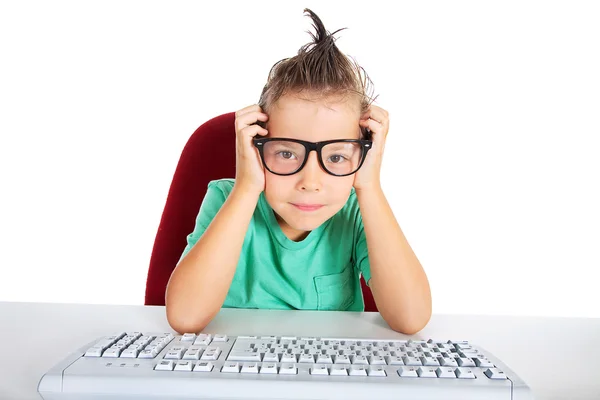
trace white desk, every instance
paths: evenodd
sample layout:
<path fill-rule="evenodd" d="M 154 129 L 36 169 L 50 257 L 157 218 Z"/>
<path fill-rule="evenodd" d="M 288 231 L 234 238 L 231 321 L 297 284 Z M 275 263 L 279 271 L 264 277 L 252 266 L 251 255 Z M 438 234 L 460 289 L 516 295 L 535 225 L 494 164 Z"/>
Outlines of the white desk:
<path fill-rule="evenodd" d="M 537 400 L 562 399 L 600 399 L 600 319 L 438 315 L 434 315 L 427 327 L 411 338 L 422 339 L 467 340 L 484 348 L 502 360 L 531 387 Z M 149 331 L 172 332 L 166 319 L 164 307 L 0 302 L 0 343 L 2 354 L 0 362 L 0 400 L 40 399 L 37 390 L 38 381 L 47 370 L 71 352 L 97 338 L 118 331 Z M 264 334 L 310 336 L 343 336 L 404 339 L 409 338 L 390 329 L 378 313 L 244 310 L 224 308 L 204 331 L 233 334 Z"/>

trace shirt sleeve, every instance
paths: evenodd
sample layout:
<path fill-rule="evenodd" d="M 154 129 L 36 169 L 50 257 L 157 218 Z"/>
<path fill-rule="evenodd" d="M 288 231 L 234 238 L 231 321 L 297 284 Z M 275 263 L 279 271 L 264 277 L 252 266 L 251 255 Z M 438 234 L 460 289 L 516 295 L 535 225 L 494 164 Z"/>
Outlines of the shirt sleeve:
<path fill-rule="evenodd" d="M 356 266 L 361 273 L 367 285 L 370 286 L 370 281 L 371 277 L 370 266 L 366 236 L 365 234 L 362 217 L 357 202 L 355 216 L 355 243 L 354 250 L 355 252 L 354 257 L 356 264 Z"/>
<path fill-rule="evenodd" d="M 208 185 L 207 190 L 198 214 L 196 218 L 194 230 L 187 237 L 187 244 L 179 260 L 180 261 L 185 257 L 201 237 L 224 203 L 229 194 L 228 191 L 223 188 L 219 181 L 211 181 Z"/>

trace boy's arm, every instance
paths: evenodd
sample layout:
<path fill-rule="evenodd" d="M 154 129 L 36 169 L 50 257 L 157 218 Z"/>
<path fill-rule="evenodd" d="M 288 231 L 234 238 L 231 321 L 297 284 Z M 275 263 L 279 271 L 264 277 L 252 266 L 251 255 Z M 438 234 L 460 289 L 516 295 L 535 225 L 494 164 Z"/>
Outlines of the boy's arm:
<path fill-rule="evenodd" d="M 198 241 L 178 264 L 171 275 L 166 291 L 166 311 L 168 321 L 172 328 L 180 333 L 201 331 L 219 311 L 225 299 L 235 273 L 246 233 L 258 201 L 258 194 L 249 192 L 235 186 L 225 202 Z"/>
<path fill-rule="evenodd" d="M 427 277 L 419 261 L 412 250 L 397 222 L 381 188 L 356 191 L 362 218 L 367 244 L 371 278 L 369 284 L 379 312 L 392 329 L 405 334 L 413 334 L 423 329 L 431 317 L 432 307 L 431 293 Z"/>

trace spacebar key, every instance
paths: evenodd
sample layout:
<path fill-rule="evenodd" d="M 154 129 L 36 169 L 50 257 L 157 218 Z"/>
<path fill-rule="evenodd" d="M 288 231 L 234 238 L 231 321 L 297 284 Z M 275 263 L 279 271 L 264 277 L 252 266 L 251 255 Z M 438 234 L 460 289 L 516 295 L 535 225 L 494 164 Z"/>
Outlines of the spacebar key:
<path fill-rule="evenodd" d="M 227 361 L 253 361 L 260 362 L 261 360 L 260 353 L 253 353 L 231 352 L 227 358 Z"/>

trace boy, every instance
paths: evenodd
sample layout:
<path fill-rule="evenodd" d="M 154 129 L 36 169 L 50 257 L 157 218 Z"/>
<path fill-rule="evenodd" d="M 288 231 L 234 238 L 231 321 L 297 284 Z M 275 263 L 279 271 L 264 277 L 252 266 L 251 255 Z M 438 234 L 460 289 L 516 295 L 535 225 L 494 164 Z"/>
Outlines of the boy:
<path fill-rule="evenodd" d="M 273 66 L 258 105 L 252 105 L 236 112 L 236 178 L 210 182 L 192 233 L 188 237 L 188 244 L 170 278 L 166 292 L 167 317 L 172 328 L 181 333 L 202 331 L 222 307 L 364 311 L 360 282 L 361 273 L 371 289 L 380 314 L 393 330 L 407 334 L 416 333 L 426 325 L 431 315 L 431 293 L 426 275 L 406 240 L 387 202 L 380 185 L 380 169 L 389 122 L 388 113 L 379 107 L 371 105 L 365 92 L 368 77 L 361 81 L 361 67 L 352 64 L 336 47 L 333 35 L 326 31 L 320 19 L 311 10 L 305 9 L 312 19 L 317 35 L 311 35 L 315 41 L 302 47 L 296 57 L 282 60 Z"/>

